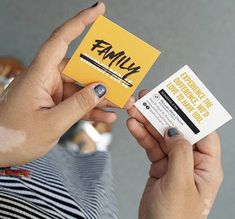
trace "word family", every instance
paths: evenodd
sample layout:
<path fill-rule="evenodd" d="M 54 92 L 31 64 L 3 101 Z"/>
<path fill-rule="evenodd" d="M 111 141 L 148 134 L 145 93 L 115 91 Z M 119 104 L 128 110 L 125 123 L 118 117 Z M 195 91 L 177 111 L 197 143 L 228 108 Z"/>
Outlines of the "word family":
<path fill-rule="evenodd" d="M 127 70 L 127 73 L 121 78 L 125 79 L 129 76 L 136 73 L 140 72 L 141 67 L 136 65 L 135 63 L 131 61 L 131 57 L 128 57 L 124 51 L 116 52 L 113 50 L 113 46 L 109 43 L 103 40 L 95 40 L 95 43 L 94 43 L 92 48 L 91 51 L 97 51 L 98 55 L 101 56 L 102 56 L 102 60 L 110 60 L 108 67 L 110 67 L 113 65 L 115 65 L 119 67 L 120 69 Z"/>

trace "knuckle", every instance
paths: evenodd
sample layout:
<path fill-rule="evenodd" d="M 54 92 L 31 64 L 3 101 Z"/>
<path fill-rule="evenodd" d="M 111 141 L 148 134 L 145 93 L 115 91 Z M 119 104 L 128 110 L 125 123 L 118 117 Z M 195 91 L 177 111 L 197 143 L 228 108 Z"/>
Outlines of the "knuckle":
<path fill-rule="evenodd" d="M 182 138 L 178 138 L 176 141 L 172 142 L 173 144 L 173 150 L 178 151 L 179 151 L 183 154 L 186 154 L 191 150 L 190 143 L 186 140 Z"/>
<path fill-rule="evenodd" d="M 75 105 L 79 107 L 80 108 L 84 109 L 84 110 L 89 108 L 93 108 L 94 105 L 95 107 L 96 102 L 94 97 L 90 95 L 88 95 L 83 92 L 80 92 L 75 95 L 74 94 L 74 99 Z"/>
<path fill-rule="evenodd" d="M 141 133 L 137 136 L 138 143 L 139 142 L 142 146 L 142 143 L 143 145 L 148 137 L 148 134 L 145 132 Z"/>
<path fill-rule="evenodd" d="M 78 26 L 82 28 L 85 28 L 86 27 L 86 23 L 83 21 L 82 16 L 82 12 L 79 13 L 79 18 L 77 22 L 78 22 Z"/>
<path fill-rule="evenodd" d="M 158 174 L 158 170 L 157 172 L 156 168 L 152 162 L 150 169 L 149 170 L 149 176 L 155 178 L 159 178 Z"/>
<path fill-rule="evenodd" d="M 48 42 L 55 42 L 59 40 L 63 42 L 64 40 L 65 42 L 65 40 L 63 36 L 63 26 L 60 26 L 56 28 L 52 33 L 48 40 Z"/>
<path fill-rule="evenodd" d="M 137 111 L 136 107 L 133 107 L 129 109 L 128 112 L 128 113 L 131 117 L 135 118 L 139 115 L 137 115 Z"/>
<path fill-rule="evenodd" d="M 52 40 L 54 38 L 57 38 L 59 35 L 60 37 L 60 35 L 62 31 L 62 26 L 60 26 L 56 28 L 53 32 L 51 36 Z"/>

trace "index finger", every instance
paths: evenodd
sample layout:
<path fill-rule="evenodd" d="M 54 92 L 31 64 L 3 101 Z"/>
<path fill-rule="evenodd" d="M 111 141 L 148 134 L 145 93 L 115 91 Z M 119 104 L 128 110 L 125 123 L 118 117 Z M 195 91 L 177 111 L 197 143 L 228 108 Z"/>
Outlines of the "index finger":
<path fill-rule="evenodd" d="M 105 10 L 105 6 L 103 2 L 99 2 L 99 3 L 96 7 L 92 7 L 84 10 L 80 12 L 80 13 L 73 17 L 55 30 L 49 38 L 43 45 L 39 51 L 38 55 L 37 56 L 37 61 L 44 64 L 43 65 L 43 66 L 52 65 L 56 67 L 58 67 L 58 66 L 65 56 L 68 48 L 69 44 L 82 33 L 86 26 L 90 24 L 95 21 L 98 16 L 104 14 Z"/>
<path fill-rule="evenodd" d="M 154 127 L 144 116 L 135 106 L 134 106 L 127 110 L 129 116 L 134 118 L 145 127 L 156 140 L 160 143 L 162 143 L 164 140 L 163 136 L 157 131 Z M 145 89 L 146 90 L 142 90 L 139 94 L 139 98 L 140 98 L 147 94 L 149 91 Z"/>

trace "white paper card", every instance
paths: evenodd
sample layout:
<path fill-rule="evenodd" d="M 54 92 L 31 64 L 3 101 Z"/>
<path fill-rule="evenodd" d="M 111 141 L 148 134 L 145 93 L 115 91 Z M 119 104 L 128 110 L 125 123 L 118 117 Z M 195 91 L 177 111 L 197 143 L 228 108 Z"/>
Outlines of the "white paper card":
<path fill-rule="evenodd" d="M 135 105 L 137 108 L 159 132 L 163 135 L 167 127 L 176 127 L 192 145 L 233 118 L 231 116 L 211 93 L 194 73 L 187 65 L 181 69 L 162 83 L 136 102 Z"/>

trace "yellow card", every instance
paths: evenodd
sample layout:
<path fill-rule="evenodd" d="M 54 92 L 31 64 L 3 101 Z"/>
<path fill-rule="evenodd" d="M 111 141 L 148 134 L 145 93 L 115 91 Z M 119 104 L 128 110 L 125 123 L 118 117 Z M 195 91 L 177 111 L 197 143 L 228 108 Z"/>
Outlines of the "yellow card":
<path fill-rule="evenodd" d="M 103 16 L 99 16 L 90 29 L 70 60 L 65 68 L 63 73 L 82 84 L 85 85 L 95 82 L 101 82 L 105 84 L 107 89 L 106 98 L 113 103 L 122 108 L 136 89 L 160 54 L 160 52 L 143 41 L 111 21 Z"/>

